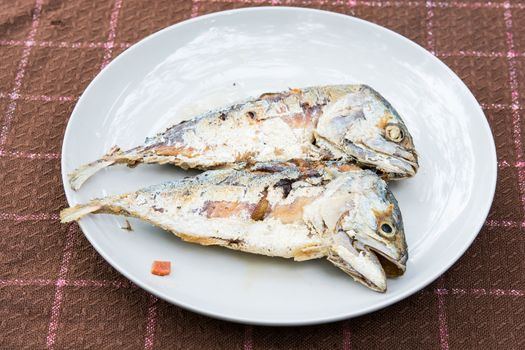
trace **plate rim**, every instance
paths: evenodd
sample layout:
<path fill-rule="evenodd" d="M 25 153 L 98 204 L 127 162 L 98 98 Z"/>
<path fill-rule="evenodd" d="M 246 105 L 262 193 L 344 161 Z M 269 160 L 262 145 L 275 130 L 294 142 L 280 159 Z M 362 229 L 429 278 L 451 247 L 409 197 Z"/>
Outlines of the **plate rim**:
<path fill-rule="evenodd" d="M 436 280 L 453 266 L 472 244 L 482 229 L 493 203 L 496 188 L 498 171 L 496 147 L 491 129 L 483 110 L 472 92 L 453 70 L 437 57 L 417 43 L 394 31 L 372 22 L 353 16 L 330 11 L 303 7 L 279 6 L 258 6 L 252 7 L 220 11 L 188 19 L 168 26 L 143 38 L 121 53 L 100 71 L 96 75 L 81 94 L 70 116 L 64 133 L 61 152 L 61 177 L 68 205 L 72 203 L 72 191 L 68 185 L 68 177 L 65 169 L 66 145 L 71 136 L 71 122 L 78 112 L 78 106 L 82 104 L 88 92 L 91 91 L 108 69 L 117 64 L 123 57 L 131 54 L 148 41 L 170 30 L 215 17 L 245 12 L 273 11 L 278 12 L 307 12 L 342 18 L 370 26 L 379 31 L 385 31 L 421 51 L 432 60 L 443 67 L 459 85 L 465 90 L 467 98 L 471 100 L 478 112 L 482 115 L 481 128 L 487 137 L 487 142 L 490 142 L 490 154 L 486 155 L 491 168 L 486 175 L 491 175 L 486 179 L 492 181 L 488 187 L 490 200 L 486 201 L 480 209 L 482 219 L 477 225 L 471 236 L 464 240 L 464 244 L 456 249 L 456 254 L 443 265 L 439 272 L 425 277 L 420 282 L 409 287 L 398 295 L 378 302 L 370 306 L 355 312 L 351 310 L 323 317 L 314 317 L 307 319 L 296 319 L 290 318 L 286 320 L 279 319 L 258 321 L 258 320 L 210 311 L 193 304 L 176 300 L 172 297 L 140 281 L 113 260 L 111 256 L 103 251 L 90 235 L 86 234 L 86 227 L 81 221 L 77 223 L 86 238 L 99 255 L 123 276 L 142 289 L 165 301 L 196 313 L 222 320 L 251 325 L 282 326 L 296 326 L 311 325 L 339 321 L 364 315 L 384 308 L 394 304 L 410 296 L 423 289 Z"/>

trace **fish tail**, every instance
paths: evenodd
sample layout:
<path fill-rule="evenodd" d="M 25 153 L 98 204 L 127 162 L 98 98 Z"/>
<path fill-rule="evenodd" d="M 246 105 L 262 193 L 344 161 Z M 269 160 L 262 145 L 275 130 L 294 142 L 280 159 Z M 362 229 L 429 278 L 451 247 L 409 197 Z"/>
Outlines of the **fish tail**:
<path fill-rule="evenodd" d="M 83 184 L 86 180 L 102 169 L 107 167 L 115 163 L 115 160 L 107 160 L 102 159 L 83 165 L 76 169 L 68 175 L 70 185 L 73 190 L 78 190 Z"/>
<path fill-rule="evenodd" d="M 103 205 L 100 203 L 89 203 L 87 204 L 83 204 L 68 208 L 65 209 L 60 212 L 60 219 L 62 223 L 66 223 L 74 221 L 77 221 L 86 215 L 92 213 L 96 212 L 102 209 Z"/>
<path fill-rule="evenodd" d="M 138 148 L 123 152 L 118 147 L 114 147 L 112 150 L 100 159 L 90 163 L 82 165 L 69 174 L 68 175 L 70 185 L 73 190 L 78 190 L 83 184 L 87 180 L 92 176 L 99 171 L 116 163 L 126 163 L 131 166 L 135 165 L 141 159 L 137 155 Z"/>

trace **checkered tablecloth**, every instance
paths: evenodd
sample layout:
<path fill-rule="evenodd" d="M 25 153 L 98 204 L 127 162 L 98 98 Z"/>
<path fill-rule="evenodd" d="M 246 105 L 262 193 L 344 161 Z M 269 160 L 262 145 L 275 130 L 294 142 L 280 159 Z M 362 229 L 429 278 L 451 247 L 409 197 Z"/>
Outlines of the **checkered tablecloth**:
<path fill-rule="evenodd" d="M 82 348 L 169 349 L 295 349 L 316 348 L 339 349 L 525 349 L 525 167 L 523 129 L 525 118 L 525 1 L 426 1 L 176 0 L 147 1 L 129 0 L 0 0 L 0 349 L 78 349 Z M 419 293 L 384 310 L 348 321 L 309 327 L 285 328 L 253 327 L 216 320 L 187 311 L 159 300 L 138 288 L 121 276 L 94 251 L 76 225 L 60 225 L 57 212 L 66 206 L 60 175 L 60 148 L 65 126 L 79 95 L 100 70 L 122 51 L 146 35 L 182 20 L 220 10 L 259 5 L 313 7 L 353 15 L 390 28 L 419 43 L 448 64 L 470 87 L 485 110 L 497 143 L 499 177 L 494 204 L 483 230 L 467 253 L 440 279 Z"/>

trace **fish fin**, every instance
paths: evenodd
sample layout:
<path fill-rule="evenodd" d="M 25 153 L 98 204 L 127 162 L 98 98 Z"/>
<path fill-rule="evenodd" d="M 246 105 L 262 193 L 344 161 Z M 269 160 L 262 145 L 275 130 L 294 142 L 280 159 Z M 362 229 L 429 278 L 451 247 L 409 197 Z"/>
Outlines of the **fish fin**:
<path fill-rule="evenodd" d="M 87 214 L 93 213 L 101 209 L 104 206 L 101 204 L 88 204 L 82 205 L 77 205 L 73 207 L 67 208 L 60 212 L 60 218 L 62 223 L 66 223 L 74 221 L 77 221 Z"/>
<path fill-rule="evenodd" d="M 76 191 L 81 187 L 86 180 L 102 169 L 107 167 L 115 163 L 115 160 L 106 160 L 102 159 L 81 166 L 73 171 L 72 173 L 68 174 L 69 182 L 72 189 Z"/>

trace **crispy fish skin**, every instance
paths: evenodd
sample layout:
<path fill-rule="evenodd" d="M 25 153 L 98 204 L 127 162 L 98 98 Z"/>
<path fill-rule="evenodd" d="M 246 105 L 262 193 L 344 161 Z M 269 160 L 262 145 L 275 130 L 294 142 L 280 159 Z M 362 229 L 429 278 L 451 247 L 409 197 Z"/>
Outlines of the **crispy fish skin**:
<path fill-rule="evenodd" d="M 402 119 L 392 106 L 376 91 L 365 85 L 330 85 L 263 94 L 256 99 L 248 100 L 222 109 L 209 112 L 190 120 L 179 123 L 146 140 L 143 145 L 125 151 L 115 148 L 97 161 L 81 166 L 69 175 L 71 187 L 76 190 L 91 176 L 101 169 L 116 163 L 123 163 L 131 166 L 141 163 L 172 164 L 183 168 L 210 169 L 232 166 L 238 168 L 258 162 L 299 160 L 314 161 L 343 160 L 356 162 L 382 173 L 385 179 L 395 179 L 413 176 L 418 170 L 417 155 L 410 135 Z"/>
<path fill-rule="evenodd" d="M 357 281 L 374 290 L 381 292 L 386 291 L 386 276 L 398 276 L 404 273 L 407 254 L 403 225 L 397 202 L 387 188 L 386 183 L 373 172 L 342 163 L 332 162 L 325 164 L 258 164 L 248 170 L 223 169 L 207 171 L 197 176 L 153 186 L 131 193 L 98 199 L 61 211 L 62 223 L 77 220 L 90 213 L 107 213 L 136 217 L 172 232 L 183 240 L 203 245 L 217 245 L 246 252 L 293 259 L 299 261 L 325 257 Z"/>

